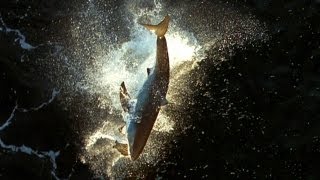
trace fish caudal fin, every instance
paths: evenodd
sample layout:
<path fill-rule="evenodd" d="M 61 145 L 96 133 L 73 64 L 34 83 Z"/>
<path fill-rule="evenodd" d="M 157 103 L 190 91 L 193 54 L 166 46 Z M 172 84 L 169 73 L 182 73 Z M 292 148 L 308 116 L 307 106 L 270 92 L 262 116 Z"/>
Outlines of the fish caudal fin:
<path fill-rule="evenodd" d="M 154 31 L 157 36 L 159 37 L 163 37 L 167 31 L 170 19 L 169 15 L 167 15 L 158 25 L 142 24 L 140 25 L 142 25 L 151 31 Z"/>

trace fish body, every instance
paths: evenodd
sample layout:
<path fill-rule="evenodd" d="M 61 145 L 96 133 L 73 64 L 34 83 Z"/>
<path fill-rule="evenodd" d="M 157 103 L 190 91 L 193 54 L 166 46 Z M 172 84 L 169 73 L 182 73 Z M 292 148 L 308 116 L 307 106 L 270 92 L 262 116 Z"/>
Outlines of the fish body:
<path fill-rule="evenodd" d="M 128 143 L 128 153 L 132 160 L 136 160 L 142 152 L 145 146 L 154 124 L 156 120 L 160 110 L 163 105 L 167 104 L 166 95 L 168 90 L 170 73 L 169 59 L 165 34 L 167 31 L 168 26 L 170 17 L 166 16 L 163 21 L 156 25 L 141 24 L 148 29 L 155 32 L 157 36 L 157 43 L 156 62 L 154 68 L 148 68 L 147 71 L 148 77 L 139 91 L 136 99 L 131 99 L 123 81 L 120 88 L 120 99 L 123 110 L 127 113 L 126 120 L 126 131 Z"/>

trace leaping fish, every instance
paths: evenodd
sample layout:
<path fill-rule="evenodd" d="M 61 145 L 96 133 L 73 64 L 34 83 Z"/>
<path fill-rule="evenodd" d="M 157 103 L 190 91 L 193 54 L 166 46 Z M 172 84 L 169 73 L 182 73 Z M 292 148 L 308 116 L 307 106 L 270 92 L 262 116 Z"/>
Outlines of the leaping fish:
<path fill-rule="evenodd" d="M 156 60 L 154 68 L 147 68 L 148 77 L 139 91 L 136 98 L 131 98 L 123 81 L 121 84 L 120 89 L 120 100 L 123 110 L 127 113 L 126 120 L 126 131 L 128 143 L 127 146 L 131 160 L 136 160 L 142 152 L 145 146 L 159 112 L 162 106 L 167 104 L 166 96 L 168 89 L 170 72 L 169 59 L 165 35 L 167 31 L 170 19 L 171 18 L 167 15 L 158 25 L 142 24 L 141 25 L 154 32 L 157 36 L 157 45 Z"/>

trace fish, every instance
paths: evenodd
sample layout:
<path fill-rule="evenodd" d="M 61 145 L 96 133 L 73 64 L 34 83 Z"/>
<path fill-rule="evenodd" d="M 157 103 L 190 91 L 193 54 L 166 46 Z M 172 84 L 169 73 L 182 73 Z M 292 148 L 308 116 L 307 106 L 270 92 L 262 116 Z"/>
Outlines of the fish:
<path fill-rule="evenodd" d="M 132 98 L 128 92 L 124 82 L 121 83 L 120 88 L 120 103 L 126 115 L 126 130 L 128 154 L 132 161 L 136 160 L 142 152 L 146 144 L 159 113 L 161 107 L 167 104 L 166 96 L 169 86 L 170 70 L 168 50 L 165 35 L 169 25 L 170 18 L 168 14 L 158 25 L 142 24 L 141 25 L 154 32 L 157 37 L 156 56 L 155 66 L 152 68 L 147 68 L 147 79 L 139 91 L 136 98 Z M 123 155 L 127 154 L 123 152 L 123 148 L 121 148 Z"/>

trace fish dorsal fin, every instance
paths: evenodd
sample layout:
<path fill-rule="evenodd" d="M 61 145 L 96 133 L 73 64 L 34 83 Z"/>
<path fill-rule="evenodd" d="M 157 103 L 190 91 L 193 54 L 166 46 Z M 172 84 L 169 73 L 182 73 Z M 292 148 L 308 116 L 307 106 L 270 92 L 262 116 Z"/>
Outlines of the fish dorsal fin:
<path fill-rule="evenodd" d="M 147 73 L 149 76 L 151 72 L 151 68 L 147 68 Z"/>
<path fill-rule="evenodd" d="M 128 93 L 126 88 L 124 82 L 122 82 L 120 88 L 120 99 L 121 105 L 124 111 L 127 112 L 129 111 L 129 100 L 131 99 L 129 94 Z"/>
<path fill-rule="evenodd" d="M 169 103 L 167 99 L 165 98 L 163 98 L 161 102 L 161 106 L 164 106 L 168 104 Z"/>

